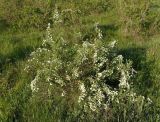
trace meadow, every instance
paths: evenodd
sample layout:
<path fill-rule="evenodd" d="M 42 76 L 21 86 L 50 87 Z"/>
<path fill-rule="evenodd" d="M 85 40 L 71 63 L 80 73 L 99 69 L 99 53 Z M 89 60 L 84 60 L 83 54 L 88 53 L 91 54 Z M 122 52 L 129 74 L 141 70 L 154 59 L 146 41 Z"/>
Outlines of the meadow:
<path fill-rule="evenodd" d="M 50 0 L 46 1 L 42 0 L 0 0 L 0 122 L 73 122 L 81 121 L 88 122 L 92 121 L 117 122 L 160 122 L 160 4 L 159 0 L 77 0 Z"/>

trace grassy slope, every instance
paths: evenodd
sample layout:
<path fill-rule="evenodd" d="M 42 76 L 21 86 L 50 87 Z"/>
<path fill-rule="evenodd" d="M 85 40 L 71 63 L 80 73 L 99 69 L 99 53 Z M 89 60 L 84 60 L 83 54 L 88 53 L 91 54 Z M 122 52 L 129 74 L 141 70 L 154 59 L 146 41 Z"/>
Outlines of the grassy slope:
<path fill-rule="evenodd" d="M 21 32 L 14 32 L 4 29 L 3 25 L 0 25 L 2 27 L 0 35 L 0 97 L 0 115 L 4 120 L 9 117 L 14 118 L 22 115 L 18 115 L 18 113 L 21 113 L 21 108 L 27 102 L 29 91 L 25 84 L 29 82 L 23 73 L 24 65 L 27 57 L 30 52 L 39 45 L 42 40 L 43 36 L 43 32 L 36 30 L 32 30 Z M 157 35 L 148 39 L 144 41 L 137 41 L 133 39 L 127 39 L 121 36 L 115 24 L 117 19 L 117 15 L 113 11 L 107 12 L 96 13 L 96 11 L 92 8 L 90 8 L 90 14 L 79 18 L 85 23 L 84 26 L 88 29 L 92 28 L 92 26 L 95 22 L 99 22 L 102 30 L 105 36 L 106 40 L 111 40 L 116 39 L 120 41 L 118 41 L 119 47 L 119 51 L 127 58 L 131 59 L 134 63 L 133 62 L 134 67 L 138 72 L 138 73 L 135 79 L 135 85 L 138 92 L 152 98 L 159 107 L 160 105 L 160 97 L 157 95 L 160 94 L 160 82 L 159 84 L 160 78 L 160 54 L 159 56 L 160 48 L 160 35 Z M 71 4 L 67 5 L 64 5 L 74 8 L 75 6 Z M 78 26 L 74 28 L 77 30 Z"/>

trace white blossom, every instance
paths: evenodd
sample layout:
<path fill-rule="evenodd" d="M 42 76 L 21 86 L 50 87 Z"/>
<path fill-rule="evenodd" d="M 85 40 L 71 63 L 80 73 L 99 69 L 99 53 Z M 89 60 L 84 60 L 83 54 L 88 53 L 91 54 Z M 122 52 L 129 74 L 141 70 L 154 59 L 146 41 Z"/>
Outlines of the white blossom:
<path fill-rule="evenodd" d="M 84 99 L 86 95 L 86 91 L 85 87 L 83 83 L 80 83 L 79 88 L 81 93 L 80 94 L 78 101 L 79 103 L 84 100 Z"/>
<path fill-rule="evenodd" d="M 38 89 L 37 84 L 38 76 L 36 76 L 34 80 L 32 80 L 30 85 L 32 92 L 38 92 L 39 88 Z"/>
<path fill-rule="evenodd" d="M 127 82 L 127 78 L 126 74 L 124 70 L 122 70 L 121 73 L 121 77 L 119 81 L 120 81 L 119 87 L 121 88 L 125 88 L 129 89 L 130 87 L 129 83 Z"/>
<path fill-rule="evenodd" d="M 95 31 L 96 31 L 98 35 L 97 36 L 99 40 L 100 38 L 100 41 L 103 37 L 102 32 L 98 27 L 99 24 L 97 22 L 95 25 Z"/>
<path fill-rule="evenodd" d="M 108 45 L 112 48 L 116 46 L 114 45 L 118 42 L 116 40 L 112 42 Z"/>
<path fill-rule="evenodd" d="M 64 90 L 61 95 L 62 97 L 66 95 L 66 92 Z"/>
<path fill-rule="evenodd" d="M 59 23 L 62 22 L 60 15 L 58 11 L 58 9 L 56 5 L 53 16 L 53 19 L 55 23 Z"/>
<path fill-rule="evenodd" d="M 64 84 L 63 80 L 59 79 L 55 80 L 55 82 L 62 86 L 64 86 Z"/>
<path fill-rule="evenodd" d="M 78 69 L 77 68 L 73 70 L 73 76 L 77 78 L 79 77 Z"/>
<path fill-rule="evenodd" d="M 147 100 L 150 105 L 152 102 L 153 102 L 148 96 Z"/>

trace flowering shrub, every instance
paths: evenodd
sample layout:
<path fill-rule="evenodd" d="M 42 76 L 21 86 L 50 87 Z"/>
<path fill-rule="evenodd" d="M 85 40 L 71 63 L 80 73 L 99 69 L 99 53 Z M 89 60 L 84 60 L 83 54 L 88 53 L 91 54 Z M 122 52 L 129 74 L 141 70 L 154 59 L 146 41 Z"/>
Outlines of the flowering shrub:
<path fill-rule="evenodd" d="M 31 53 L 31 57 L 28 61 L 28 65 L 25 69 L 35 77 L 31 82 L 30 86 L 33 94 L 32 94 L 34 98 L 40 98 L 40 100 L 52 100 L 56 96 L 60 96 L 66 99 L 72 107 L 72 103 L 79 106 L 75 116 L 79 116 L 83 119 L 87 118 L 84 116 L 89 116 L 93 119 L 101 114 L 104 115 L 105 118 L 110 119 L 109 114 L 113 117 L 115 113 L 120 116 L 122 112 L 125 120 L 125 115 L 130 114 L 130 118 L 141 115 L 144 107 L 149 105 L 152 102 L 147 102 L 143 96 L 135 95 L 137 94 L 132 91 L 132 87 L 129 82 L 133 72 L 131 65 L 131 61 L 125 61 L 122 55 L 117 55 L 115 48 L 116 42 L 115 40 L 106 46 L 102 42 L 103 36 L 100 30 L 96 24 L 95 31 L 97 36 L 92 40 L 90 42 L 86 41 L 80 44 L 74 44 L 71 42 L 64 40 L 62 36 L 56 35 L 55 34 L 53 39 L 51 32 L 50 24 L 48 24 L 46 39 L 43 40 L 42 46 L 35 51 Z M 119 114 L 116 113 L 118 110 Z"/>

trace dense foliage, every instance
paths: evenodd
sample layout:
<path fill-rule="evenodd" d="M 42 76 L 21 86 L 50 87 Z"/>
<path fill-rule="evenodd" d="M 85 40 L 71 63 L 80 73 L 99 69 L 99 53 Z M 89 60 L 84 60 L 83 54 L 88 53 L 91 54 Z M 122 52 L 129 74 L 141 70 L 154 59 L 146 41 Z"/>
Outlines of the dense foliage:
<path fill-rule="evenodd" d="M 32 91 L 32 99 L 36 99 L 36 101 L 50 101 L 52 104 L 56 91 L 56 95 L 60 96 L 70 102 L 68 104 L 71 108 L 70 112 L 72 113 L 70 116 L 79 120 L 94 120 L 101 119 L 105 121 L 115 119 L 115 115 L 120 120 L 137 120 L 145 113 L 149 115 L 148 111 L 149 107 L 153 102 L 148 98 L 144 98 L 144 96 L 139 96 L 132 91 L 132 87 L 129 82 L 132 75 L 134 71 L 131 67 L 131 62 L 129 61 L 124 62 L 122 55 L 117 55 L 114 48 L 115 48 L 116 40 L 106 46 L 102 42 L 102 34 L 100 29 L 99 29 L 96 24 L 95 28 L 96 38 L 89 43 L 88 41 L 85 41 L 81 44 L 77 45 L 64 40 L 63 37 L 59 37 L 59 35 L 54 35 L 54 38 L 52 38 L 50 27 L 49 23 L 47 30 L 47 34 L 46 38 L 43 42 L 42 47 L 31 53 L 31 57 L 28 61 L 28 65 L 25 70 L 31 75 L 35 74 L 34 78 L 31 82 L 30 86 Z M 120 116 L 122 112 L 123 117 Z"/>

